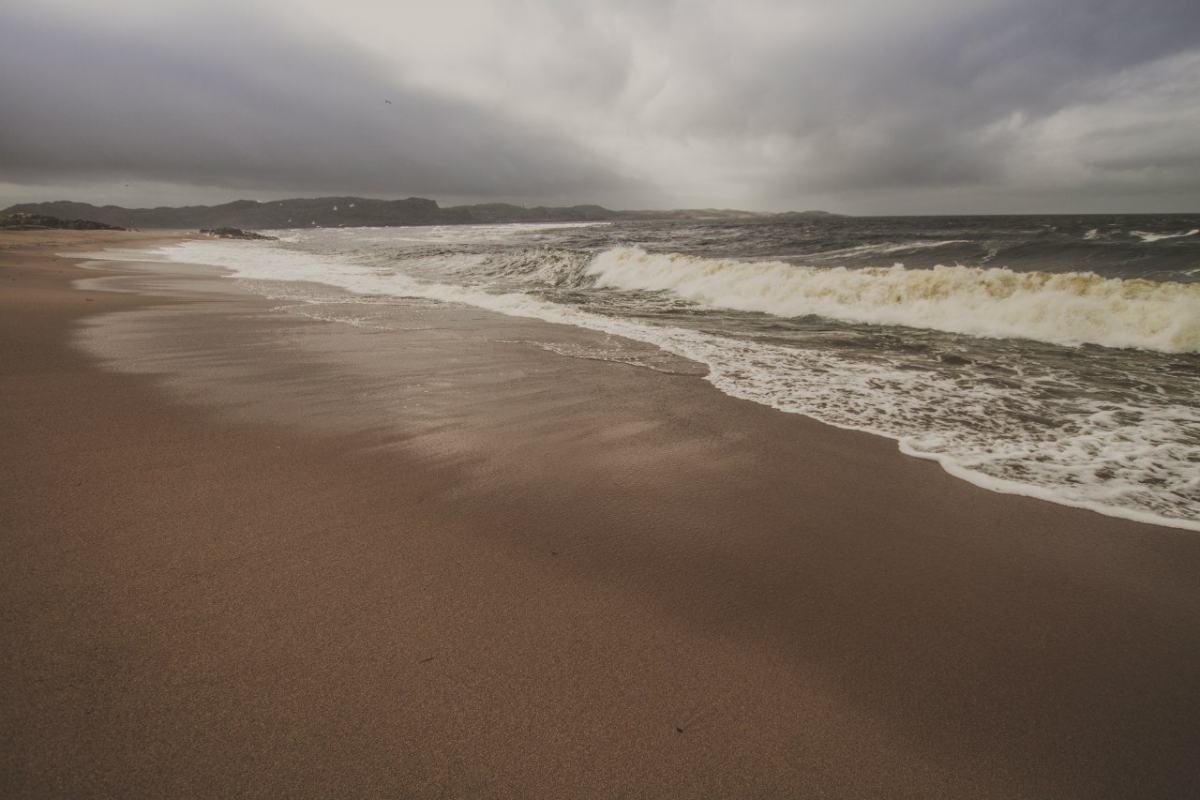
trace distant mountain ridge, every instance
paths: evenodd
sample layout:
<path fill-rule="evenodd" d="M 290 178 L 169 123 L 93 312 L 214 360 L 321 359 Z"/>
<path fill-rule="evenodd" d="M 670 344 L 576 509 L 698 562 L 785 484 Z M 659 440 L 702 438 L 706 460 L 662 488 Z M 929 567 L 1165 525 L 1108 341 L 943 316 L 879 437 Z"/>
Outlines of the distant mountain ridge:
<path fill-rule="evenodd" d="M 835 216 L 821 211 L 787 212 L 783 215 L 716 209 L 665 211 L 615 211 L 596 205 L 578 205 L 566 207 L 526 207 L 504 203 L 479 204 L 441 208 L 435 200 L 413 197 L 400 200 L 384 200 L 356 197 L 322 197 L 265 201 L 241 200 L 219 205 L 129 209 L 113 205 L 99 206 L 69 201 L 17 204 L 3 210 L 0 214 L 37 214 L 131 228 L 184 229 L 211 228 L 272 229 L 311 227 L 386 227 L 391 226 L 563 222 L 596 222 L 626 220 L 763 218 L 790 216 Z"/>

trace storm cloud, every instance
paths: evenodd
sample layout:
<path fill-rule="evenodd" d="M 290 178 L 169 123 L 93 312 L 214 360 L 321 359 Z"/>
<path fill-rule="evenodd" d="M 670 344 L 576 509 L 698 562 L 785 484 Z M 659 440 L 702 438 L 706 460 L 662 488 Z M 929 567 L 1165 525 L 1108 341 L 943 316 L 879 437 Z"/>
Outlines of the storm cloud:
<path fill-rule="evenodd" d="M 6 77 L 0 89 L 4 123 L 0 128 L 0 169 L 7 180 L 54 180 L 132 176 L 151 180 L 265 190 L 351 189 L 363 193 L 415 193 L 519 197 L 604 191 L 627 183 L 585 148 L 567 138 L 511 118 L 501 111 L 416 89 L 387 78 L 385 66 L 334 41 L 307 39 L 277 22 L 244 13 L 179 14 L 146 29 L 120 27 L 111 20 L 64 13 L 55 18 L 25 16 L 10 8 L 1 19 L 0 69 Z"/>
<path fill-rule="evenodd" d="M 862 0 L 612 0 L 449 1 L 437 4 L 263 0 L 258 15 L 199 13 L 194 3 L 166 4 L 152 15 L 115 2 L 100 17 L 81 3 L 53 2 L 33 10 L 0 12 L 0 109 L 0 180 L 26 184 L 116 180 L 119 176 L 258 192 L 310 191 L 657 206 L 736 206 L 779 210 L 820 205 L 851 213 L 1194 210 L 1200 203 L 1200 7 L 1191 0 L 913 0 L 887 4 Z"/>

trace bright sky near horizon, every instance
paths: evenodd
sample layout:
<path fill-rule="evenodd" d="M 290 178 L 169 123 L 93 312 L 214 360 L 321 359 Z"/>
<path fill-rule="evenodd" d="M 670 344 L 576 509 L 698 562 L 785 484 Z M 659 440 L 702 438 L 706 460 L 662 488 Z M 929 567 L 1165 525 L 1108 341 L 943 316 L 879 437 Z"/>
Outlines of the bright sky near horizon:
<path fill-rule="evenodd" d="M 144 206 L 337 194 L 432 197 L 445 205 L 492 201 L 561 205 L 593 202 L 616 208 L 716 207 L 776 210 L 822 209 L 861 214 L 1120 212 L 1200 211 L 1200 3 L 1190 0 L 449 0 L 437 3 L 305 0 L 233 2 L 41 0 L 0 5 L 0 204 L 57 199 Z"/>

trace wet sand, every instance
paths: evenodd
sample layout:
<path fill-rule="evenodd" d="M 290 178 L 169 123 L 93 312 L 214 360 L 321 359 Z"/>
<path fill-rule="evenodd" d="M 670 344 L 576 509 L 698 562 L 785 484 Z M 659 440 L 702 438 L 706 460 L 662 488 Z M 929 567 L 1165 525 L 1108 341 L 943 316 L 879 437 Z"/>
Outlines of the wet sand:
<path fill-rule="evenodd" d="M 53 253 L 150 243 L 149 234 L 0 234 L 0 429 L 1 649 L 0 796 L 813 797 L 1184 797 L 1200 795 L 1200 536 L 976 489 L 874 437 L 842 431 L 721 395 L 680 360 L 653 370 L 561 353 L 594 352 L 602 335 L 415 300 L 373 309 L 357 326 L 311 318 L 312 308 L 240 294 L 227 281 L 136 272 L 124 278 L 77 268 Z"/>

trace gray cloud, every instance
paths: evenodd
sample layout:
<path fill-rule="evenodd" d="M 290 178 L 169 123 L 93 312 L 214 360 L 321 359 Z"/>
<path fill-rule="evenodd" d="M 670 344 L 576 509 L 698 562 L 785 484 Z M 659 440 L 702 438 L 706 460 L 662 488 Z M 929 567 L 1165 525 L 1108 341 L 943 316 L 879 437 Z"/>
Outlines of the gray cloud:
<path fill-rule="evenodd" d="M 141 26 L 121 29 L 119 19 L 59 9 L 58 18 L 10 7 L 0 13 L 0 105 L 5 119 L 0 129 L 0 170 L 8 181 L 46 182 L 117 177 L 263 190 L 351 190 L 367 193 L 513 197 L 573 196 L 625 188 L 631 183 L 585 148 L 564 137 L 519 122 L 502 112 L 405 86 L 387 78 L 387 68 L 329 40 L 317 41 L 245 12 L 170 15 Z"/>
<path fill-rule="evenodd" d="M 1200 198 L 1200 5 L 1193 0 L 736 0 L 524 0 L 457 0 L 446 6 L 345 1 L 335 9 L 318 0 L 262 0 L 281 17 L 320 22 L 326 31 L 275 30 L 264 18 L 187 12 L 195 3 L 165 4 L 151 21 L 138 17 L 137 33 L 119 31 L 115 21 L 141 8 L 113 0 L 109 24 L 78 0 L 75 23 L 36 11 L 0 13 L 0 69 L 22 78 L 0 84 L 0 170 L 4 179 L 66 183 L 131 173 L 164 182 L 252 189 L 615 202 L 628 206 L 674 204 L 781 208 L 828 204 L 836 210 L 886 212 L 1105 208 L 1191 210 Z"/>
<path fill-rule="evenodd" d="M 1005 188 L 1022 172 L 1022 162 L 1044 164 L 1049 152 L 1038 126 L 1072 110 L 1112 107 L 1109 120 L 1093 115 L 1091 131 L 1078 131 L 1082 168 L 1111 173 L 1110 164 L 1131 158 L 1124 151 L 1138 149 L 1136 159 L 1164 167 L 1188 158 L 1178 147 L 1155 150 L 1137 146 L 1138 133 L 1121 118 L 1129 99 L 1121 95 L 1142 69 L 1156 71 L 1160 106 L 1145 112 L 1194 140 L 1200 139 L 1200 103 L 1194 93 L 1168 98 L 1162 88 L 1194 86 L 1200 73 L 1180 67 L 1173 71 L 1155 66 L 1200 49 L 1200 5 L 1191 0 L 960 0 L 921 0 L 901 3 L 750 0 L 736 5 L 719 1 L 653 4 L 595 4 L 579 0 L 573 7 L 588 20 L 542 34 L 546 38 L 578 36 L 580 30 L 597 31 L 595 38 L 622 31 L 635 38 L 627 64 L 600 57 L 588 62 L 597 73 L 589 82 L 577 81 L 553 62 L 561 54 L 547 50 L 540 70 L 523 65 L 523 72 L 543 75 L 542 96 L 556 102 L 573 93 L 637 122 L 642 132 L 679 143 L 710 142 L 710 151 L 756 150 L 747 143 L 761 142 L 762 159 L 744 158 L 744 179 L 758 181 L 764 197 L 781 198 L 811 192 L 861 192 L 876 189 L 971 186 Z M 624 81 L 623 92 L 611 89 L 615 80 Z M 1200 174 L 1192 185 L 1200 197 Z"/>
<path fill-rule="evenodd" d="M 686 73 L 680 96 L 665 104 L 670 117 L 657 122 L 678 135 L 703 133 L 735 139 L 774 136 L 792 142 L 794 160 L 783 164 L 775 191 L 803 188 L 828 190 L 996 183 L 1003 180 L 1012 159 L 1032 158 L 1020 130 L 1081 103 L 1104 103 L 1124 73 L 1200 46 L 1200 5 L 1191 0 L 1006 2 L 859 4 L 867 12 L 855 20 L 853 3 L 837 15 L 815 15 L 810 25 L 797 25 L 788 37 L 728 41 L 729 31 L 714 26 L 691 31 L 691 37 L 676 41 L 676 69 Z M 1189 135 L 1200 136 L 1200 107 L 1192 103 Z M 1178 81 L 1195 81 L 1195 75 L 1180 75 Z"/>
<path fill-rule="evenodd" d="M 1019 130 L 1087 100 L 1103 102 L 1116 76 L 1200 44 L 1200 6 L 1175 0 L 1129 3 L 1059 0 L 1054 3 L 1005 3 L 968 15 L 924 18 L 922 28 L 891 28 L 885 41 L 859 42 L 857 48 L 836 42 L 791 66 L 812 73 L 821 63 L 847 77 L 833 81 L 841 94 L 821 105 L 818 115 L 781 121 L 793 135 L 822 137 L 821 162 L 830 166 L 816 174 L 824 187 L 917 186 L 932 184 L 985 183 L 1001 179 L 1009 160 L 1037 156 L 1023 151 Z M 779 99 L 780 108 L 806 108 L 804 93 Z M 842 135 L 846 130 L 872 132 L 866 147 L 855 147 L 855 137 Z"/>

